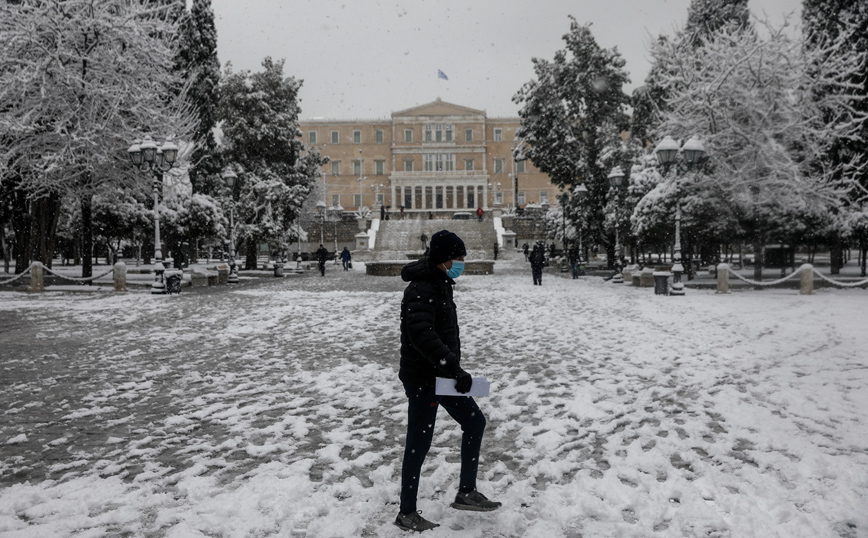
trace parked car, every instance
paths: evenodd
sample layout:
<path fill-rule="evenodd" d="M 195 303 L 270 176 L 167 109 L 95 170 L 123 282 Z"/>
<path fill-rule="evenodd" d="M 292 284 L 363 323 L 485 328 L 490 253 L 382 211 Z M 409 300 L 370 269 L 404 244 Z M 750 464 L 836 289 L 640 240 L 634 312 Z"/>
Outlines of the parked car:
<path fill-rule="evenodd" d="M 470 220 L 474 217 L 471 213 L 467 212 L 457 212 L 453 214 L 452 219 L 455 220 Z"/>

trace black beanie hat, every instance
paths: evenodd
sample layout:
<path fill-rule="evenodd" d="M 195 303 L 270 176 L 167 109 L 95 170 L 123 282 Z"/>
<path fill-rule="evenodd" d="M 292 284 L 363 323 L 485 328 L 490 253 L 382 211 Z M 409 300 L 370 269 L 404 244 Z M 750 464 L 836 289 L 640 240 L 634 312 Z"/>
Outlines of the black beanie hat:
<path fill-rule="evenodd" d="M 430 241 L 428 258 L 433 265 L 438 265 L 447 261 L 467 255 L 464 243 L 456 234 L 446 230 L 442 230 L 434 234 Z"/>

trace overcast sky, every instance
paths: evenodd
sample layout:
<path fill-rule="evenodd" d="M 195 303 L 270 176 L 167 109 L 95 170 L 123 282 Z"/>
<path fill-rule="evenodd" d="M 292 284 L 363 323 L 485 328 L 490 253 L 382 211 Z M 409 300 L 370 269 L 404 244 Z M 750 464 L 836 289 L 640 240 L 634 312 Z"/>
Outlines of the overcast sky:
<path fill-rule="evenodd" d="M 284 73 L 304 80 L 300 95 L 303 119 L 318 117 L 345 119 L 387 118 L 393 112 L 425 103 L 437 98 L 486 111 L 491 116 L 516 116 L 519 108 L 511 100 L 521 85 L 533 78 L 532 57 L 550 59 L 564 44 L 561 37 L 569 30 L 569 14 L 581 23 L 592 22 L 592 33 L 603 48 L 617 47 L 625 61 L 632 82 L 627 91 L 642 83 L 649 68 L 647 48 L 650 38 L 683 26 L 690 0 L 242 0 L 212 0 L 218 35 L 218 54 L 222 65 L 231 62 L 235 70 L 260 70 L 263 57 L 285 58 Z M 780 25 L 788 14 L 791 24 L 798 25 L 802 0 L 750 0 L 751 13 Z M 437 77 L 438 68 L 448 76 L 448 82 Z"/>

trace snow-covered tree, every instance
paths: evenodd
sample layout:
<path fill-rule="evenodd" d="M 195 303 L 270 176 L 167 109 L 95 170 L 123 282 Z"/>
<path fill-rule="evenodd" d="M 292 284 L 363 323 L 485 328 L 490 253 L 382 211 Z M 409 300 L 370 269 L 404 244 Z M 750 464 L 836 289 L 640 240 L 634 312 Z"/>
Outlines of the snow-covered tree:
<path fill-rule="evenodd" d="M 702 45 L 704 41 L 717 32 L 725 28 L 735 31 L 748 31 L 751 27 L 747 0 L 692 0 L 688 10 L 687 22 L 684 29 L 673 36 L 659 36 L 657 46 L 658 52 L 667 51 L 674 54 L 689 54 L 689 50 Z M 663 115 L 667 114 L 666 103 L 668 95 L 673 89 L 665 84 L 669 62 L 657 57 L 651 67 L 643 85 L 636 88 L 632 94 L 633 116 L 631 132 L 635 138 L 653 144 L 651 135 L 661 122 Z"/>
<path fill-rule="evenodd" d="M 297 95 L 303 81 L 283 76 L 283 61 L 276 62 L 267 57 L 263 62 L 264 71 L 253 73 L 243 71 L 236 73 L 227 66 L 220 88 L 220 111 L 221 127 L 224 135 L 222 154 L 223 161 L 236 169 L 238 177 L 233 194 L 236 200 L 236 234 L 247 240 L 246 268 L 255 268 L 258 242 L 262 239 L 278 239 L 289 230 L 295 221 L 299 210 L 319 176 L 319 168 L 324 161 L 316 150 L 305 148 L 298 125 L 299 109 Z"/>
<path fill-rule="evenodd" d="M 717 203 L 731 206 L 722 215 L 735 215 L 745 230 L 755 238 L 756 248 L 761 251 L 764 233 L 787 214 L 822 212 L 838 206 L 853 187 L 852 176 L 842 175 L 842 171 L 857 166 L 859 155 L 824 170 L 813 166 L 834 141 L 857 136 L 866 116 L 852 107 L 852 78 L 863 66 L 863 57 L 858 54 L 832 54 L 847 45 L 839 39 L 814 48 L 806 48 L 800 40 L 789 37 L 783 28 L 768 28 L 768 37 L 759 37 L 755 32 L 735 30 L 727 27 L 703 41 L 702 45 L 686 53 L 674 44 L 657 44 L 652 53 L 657 61 L 666 62 L 662 80 L 669 93 L 666 102 L 669 111 L 657 133 L 658 141 L 665 133 L 683 139 L 696 134 L 703 139 L 709 160 L 704 174 L 692 174 L 678 182 L 680 196 L 713 196 Z"/>
<path fill-rule="evenodd" d="M 804 0 L 802 14 L 803 26 L 808 48 L 823 47 L 831 39 L 844 39 L 849 46 L 831 50 L 828 54 L 868 53 L 868 2 L 845 0 Z M 838 139 L 830 143 L 826 152 L 816 166 L 821 169 L 830 167 L 842 174 L 847 173 L 855 177 L 856 183 L 841 211 L 836 212 L 834 221 L 827 229 L 827 239 L 831 251 L 832 273 L 837 273 L 843 264 L 843 240 L 845 236 L 853 237 L 848 228 L 853 219 L 848 216 L 868 199 L 868 167 L 864 160 L 860 169 L 846 170 L 840 165 L 854 155 L 868 155 L 868 123 L 865 123 L 857 136 Z M 849 80 L 852 86 L 846 90 L 856 95 L 849 105 L 863 113 L 868 113 L 868 81 L 864 67 Z M 829 58 L 821 53 L 814 60 L 823 65 Z M 834 112 L 829 111 L 829 121 L 835 121 Z M 836 91 L 833 87 L 823 91 Z"/>
<path fill-rule="evenodd" d="M 516 157 L 529 159 L 564 190 L 584 181 L 588 189 L 583 215 L 589 220 L 579 226 L 589 229 L 595 241 L 611 245 L 614 241 L 602 235 L 605 203 L 608 190 L 607 176 L 610 169 L 600 158 L 606 149 L 620 144 L 620 133 L 629 125 L 626 110 L 629 100 L 622 87 L 629 82 L 624 60 L 616 49 L 602 49 L 591 34 L 590 25 L 581 25 L 571 17 L 570 32 L 564 36 L 566 48 L 557 52 L 552 61 L 535 58 L 533 62 L 536 78 L 525 84 L 512 99 L 521 106 L 519 113 L 522 123 L 517 134 L 520 141 Z"/>
<path fill-rule="evenodd" d="M 50 264 L 51 223 L 57 213 L 59 201 L 68 193 L 74 193 L 82 206 L 84 251 L 90 252 L 91 239 L 91 198 L 108 184 L 135 187 L 137 183 L 150 183 L 150 176 L 126 173 L 125 149 L 133 139 L 150 132 L 157 138 L 186 135 L 191 123 L 182 92 L 177 95 L 178 81 L 171 71 L 174 54 L 171 43 L 176 30 L 166 7 L 129 0 L 67 0 L 63 2 L 24 1 L 0 4 L 0 104 L 0 141 L 0 181 L 12 181 L 29 205 L 34 200 L 47 200 L 49 204 L 34 223 L 39 226 L 38 233 L 28 234 L 40 244 L 36 258 Z M 83 275 L 91 275 L 90 256 L 84 256 Z M 18 260 L 22 271 L 30 261 L 26 256 Z M 23 214 L 33 209 L 18 208 Z"/>
<path fill-rule="evenodd" d="M 220 189 L 219 178 L 220 164 L 216 156 L 216 144 L 213 131 L 217 121 L 218 95 L 218 87 L 220 76 L 220 66 L 217 56 L 217 37 L 211 0 L 193 0 L 190 10 L 183 15 L 180 21 L 177 67 L 184 80 L 189 81 L 189 100 L 194 108 L 196 119 L 196 124 L 192 139 L 195 144 L 188 172 L 194 192 L 212 193 Z"/>

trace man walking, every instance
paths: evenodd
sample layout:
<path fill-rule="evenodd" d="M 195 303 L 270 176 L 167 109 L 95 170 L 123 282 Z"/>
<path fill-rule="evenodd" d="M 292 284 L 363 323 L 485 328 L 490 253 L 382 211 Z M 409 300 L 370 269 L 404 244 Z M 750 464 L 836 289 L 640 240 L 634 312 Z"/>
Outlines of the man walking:
<path fill-rule="evenodd" d="M 318 267 L 323 277 L 325 276 L 325 265 L 328 258 L 328 252 L 321 243 L 317 251 L 316 250 L 315 256 L 318 262 Z"/>
<path fill-rule="evenodd" d="M 432 235 L 428 256 L 405 266 L 401 278 L 408 283 L 401 305 L 401 354 L 399 376 L 408 400 L 407 431 L 402 467 L 400 508 L 394 524 L 403 530 L 424 531 L 440 526 L 423 518 L 417 510 L 417 497 L 423 463 L 432 442 L 438 407 L 443 406 L 452 418 L 461 425 L 462 433 L 459 490 L 451 506 L 458 510 L 489 511 L 499 508 L 501 503 L 491 501 L 475 489 L 481 443 L 486 423 L 486 419 L 472 397 L 435 395 L 435 377 L 455 378 L 457 391 L 465 395 L 472 387 L 472 377 L 460 367 L 461 354 L 458 322 L 452 287 L 464 269 L 465 244 L 455 233 L 444 230 Z"/>
<path fill-rule="evenodd" d="M 345 246 L 341 254 L 341 258 L 343 265 L 344 271 L 348 271 L 351 260 L 351 254 Z"/>
<path fill-rule="evenodd" d="M 545 245 L 539 240 L 534 246 L 532 251 L 530 254 L 530 260 L 534 285 L 541 285 L 543 267 L 545 266 Z"/>

